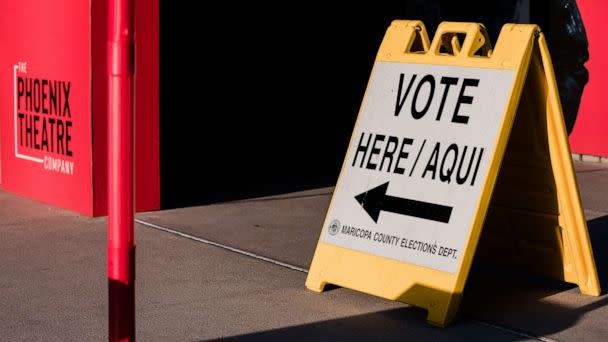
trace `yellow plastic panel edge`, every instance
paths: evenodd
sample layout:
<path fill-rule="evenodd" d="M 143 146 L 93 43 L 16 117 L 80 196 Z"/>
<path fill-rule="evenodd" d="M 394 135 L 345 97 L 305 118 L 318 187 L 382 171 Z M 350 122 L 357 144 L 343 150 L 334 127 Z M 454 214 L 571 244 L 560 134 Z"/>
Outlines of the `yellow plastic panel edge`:
<path fill-rule="evenodd" d="M 577 284 L 583 294 L 599 296 L 601 291 L 587 227 L 581 203 L 568 141 L 555 77 L 547 44 L 543 34 L 539 33 L 538 41 L 543 69 L 535 72 L 544 72 L 547 84 L 547 116 L 549 145 L 552 167 L 554 171 L 558 194 L 558 201 L 560 210 L 559 223 L 564 233 L 564 245 L 570 252 L 575 268 L 576 279 L 565 279 L 568 281 Z M 568 265 L 564 264 L 564 274 L 573 273 L 566 269 Z"/>

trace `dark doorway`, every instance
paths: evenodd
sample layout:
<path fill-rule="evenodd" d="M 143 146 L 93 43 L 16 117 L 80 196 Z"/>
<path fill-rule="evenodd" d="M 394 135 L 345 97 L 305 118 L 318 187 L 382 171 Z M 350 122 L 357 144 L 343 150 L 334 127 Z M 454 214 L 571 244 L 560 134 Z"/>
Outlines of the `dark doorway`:
<path fill-rule="evenodd" d="M 232 2 L 216 2 L 203 11 L 190 10 L 180 3 L 163 0 L 161 4 L 161 100 L 161 200 L 164 208 L 214 202 L 331 185 L 335 184 L 376 54 L 386 29 L 394 19 L 423 19 L 431 36 L 440 20 L 480 20 L 481 15 L 458 16 L 440 12 L 440 2 L 383 0 L 379 1 L 311 1 L 289 2 L 250 1 L 243 4 Z M 493 42 L 503 21 L 492 17 L 492 25 L 488 26 Z M 471 8 L 462 6 L 461 13 Z"/>
<path fill-rule="evenodd" d="M 164 208 L 215 202 L 334 185 L 339 172 L 377 50 L 386 29 L 394 18 L 405 17 L 399 1 L 386 1 L 384 5 L 365 3 L 336 3 L 328 1 L 286 2 L 274 4 L 253 1 L 242 7 L 231 2 L 204 12 L 189 11 L 176 2 L 161 1 L 161 199 Z M 202 53 L 195 52 L 195 47 L 202 47 Z"/>

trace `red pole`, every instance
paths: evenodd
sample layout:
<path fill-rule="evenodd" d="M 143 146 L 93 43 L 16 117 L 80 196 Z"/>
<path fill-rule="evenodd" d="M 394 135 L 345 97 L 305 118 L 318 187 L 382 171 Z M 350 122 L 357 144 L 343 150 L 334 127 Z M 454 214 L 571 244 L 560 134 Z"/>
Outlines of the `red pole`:
<path fill-rule="evenodd" d="M 134 27 L 134 0 L 108 0 L 108 44 L 107 48 L 108 70 L 108 221 L 108 244 L 107 248 L 109 299 L 109 341 L 135 341 L 135 298 L 134 291 L 135 269 L 133 176 L 133 144 L 134 140 L 133 125 L 133 97 L 134 47 L 133 31 Z"/>

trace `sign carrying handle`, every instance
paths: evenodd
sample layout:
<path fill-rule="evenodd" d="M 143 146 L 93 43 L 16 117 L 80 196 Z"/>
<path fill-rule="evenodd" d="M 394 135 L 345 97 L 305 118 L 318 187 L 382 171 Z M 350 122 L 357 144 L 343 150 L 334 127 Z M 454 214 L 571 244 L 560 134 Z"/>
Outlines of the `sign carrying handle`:
<path fill-rule="evenodd" d="M 416 20 L 396 20 L 393 21 L 389 30 L 384 38 L 380 49 L 379 50 L 379 57 L 384 57 L 393 55 L 394 56 L 405 53 L 424 54 L 428 52 L 430 47 L 430 43 L 426 29 L 422 21 Z"/>
<path fill-rule="evenodd" d="M 483 25 L 478 23 L 470 23 L 442 22 L 439 26 L 429 49 L 429 53 L 438 56 L 453 55 L 454 57 L 469 58 L 475 56 L 491 57 L 492 48 L 487 31 Z M 461 48 L 458 34 L 464 34 L 465 38 Z M 452 53 L 444 53 L 440 51 L 442 46 Z"/>

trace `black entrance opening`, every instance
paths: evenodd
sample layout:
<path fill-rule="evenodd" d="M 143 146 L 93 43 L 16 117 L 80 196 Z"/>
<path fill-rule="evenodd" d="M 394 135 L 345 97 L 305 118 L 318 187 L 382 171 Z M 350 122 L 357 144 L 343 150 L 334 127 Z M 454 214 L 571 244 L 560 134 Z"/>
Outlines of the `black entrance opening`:
<path fill-rule="evenodd" d="M 161 202 L 163 208 L 192 205 L 296 191 L 335 184 L 377 51 L 386 29 L 394 19 L 424 19 L 431 37 L 442 14 L 442 20 L 462 20 L 466 18 L 443 15 L 437 2 L 413 1 L 345 1 L 217 2 L 201 11 L 191 9 L 180 2 L 161 0 L 160 23 L 160 66 Z M 501 26 L 488 27 L 493 42 Z"/>

